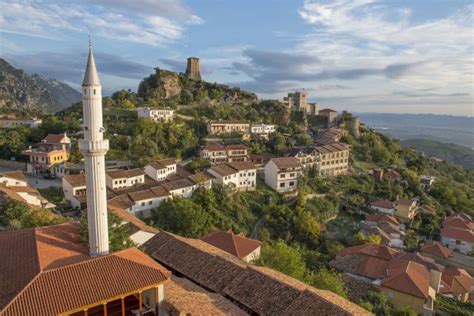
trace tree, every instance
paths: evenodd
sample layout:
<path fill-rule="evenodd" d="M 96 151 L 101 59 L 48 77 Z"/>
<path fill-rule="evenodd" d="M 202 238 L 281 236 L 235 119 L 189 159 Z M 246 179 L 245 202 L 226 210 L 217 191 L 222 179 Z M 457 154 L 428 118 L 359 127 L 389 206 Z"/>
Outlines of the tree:
<path fill-rule="evenodd" d="M 44 209 L 33 209 L 27 204 L 23 202 L 11 199 L 9 199 L 0 207 L 0 226 L 4 227 L 8 230 L 15 230 L 59 224 L 64 222 L 64 218 L 58 215 L 53 214 L 50 210 Z"/>
<path fill-rule="evenodd" d="M 129 237 L 127 225 L 123 225 L 121 217 L 110 211 L 108 213 L 108 226 L 109 248 L 109 252 L 114 252 L 129 248 L 133 246 L 133 242 Z M 88 244 L 88 224 L 87 215 L 88 214 L 84 213 L 80 221 L 80 230 L 79 239 L 83 244 Z"/>
<path fill-rule="evenodd" d="M 264 245 L 260 258 L 256 262 L 257 265 L 266 266 L 272 268 L 292 277 L 302 280 L 304 278 L 306 271 L 306 266 L 299 248 L 289 246 L 283 240 L 279 240 L 273 244 L 268 244 Z"/>
<path fill-rule="evenodd" d="M 190 172 L 195 173 L 197 173 L 205 170 L 211 167 L 211 163 L 209 160 L 203 159 L 196 159 L 192 161 L 185 165 L 185 169 Z"/>
<path fill-rule="evenodd" d="M 311 137 L 305 133 L 303 134 L 298 134 L 296 137 L 296 145 L 299 146 L 307 146 L 312 144 L 313 142 Z"/>
<path fill-rule="evenodd" d="M 392 312 L 392 316 L 417 316 L 417 314 L 412 308 L 405 306 L 404 307 L 400 307 L 396 309 Z"/>
<path fill-rule="evenodd" d="M 323 267 L 317 272 L 308 277 L 308 282 L 317 288 L 331 291 L 337 294 L 342 297 L 347 298 L 347 290 L 345 287 L 344 283 L 340 274 L 332 270 Z"/>
<path fill-rule="evenodd" d="M 210 218 L 207 212 L 205 212 L 201 206 L 188 199 L 181 197 L 176 197 L 174 198 L 163 201 L 157 209 L 153 211 L 153 220 L 157 227 L 185 237 L 199 238 L 210 231 L 211 225 Z"/>
<path fill-rule="evenodd" d="M 381 292 L 372 291 L 368 291 L 361 299 L 361 305 L 365 307 L 366 306 L 372 306 L 372 310 L 371 311 L 377 315 L 384 316 L 390 316 L 391 314 L 391 310 L 392 310 L 389 304 L 388 303 L 388 299 L 386 295 Z"/>
<path fill-rule="evenodd" d="M 381 236 L 376 234 L 371 234 L 369 235 L 368 235 L 365 241 L 365 243 L 370 244 L 375 244 L 380 245 L 382 240 L 381 241 Z"/>

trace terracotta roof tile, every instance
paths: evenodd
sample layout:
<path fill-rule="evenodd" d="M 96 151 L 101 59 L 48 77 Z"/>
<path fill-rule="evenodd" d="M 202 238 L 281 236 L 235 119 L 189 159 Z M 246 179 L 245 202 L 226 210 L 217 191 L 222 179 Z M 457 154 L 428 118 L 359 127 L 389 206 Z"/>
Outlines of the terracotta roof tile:
<path fill-rule="evenodd" d="M 393 260 L 388 267 L 386 275 L 382 281 L 381 286 L 389 288 L 418 297 L 425 299 L 429 297 L 429 286 L 430 275 L 428 269 L 422 265 L 412 261 L 400 260 Z"/>
<path fill-rule="evenodd" d="M 48 134 L 45 138 L 44 140 L 49 143 L 61 143 L 61 142 L 65 136 L 65 134 Z"/>
<path fill-rule="evenodd" d="M 73 187 L 79 187 L 86 186 L 86 179 L 85 174 L 76 174 L 74 175 L 66 175 L 62 178 L 66 181 Z"/>
<path fill-rule="evenodd" d="M 443 258 L 447 258 L 452 255 L 454 251 L 453 250 L 443 246 L 440 244 L 435 242 L 433 243 L 424 245 L 420 250 L 423 253 L 431 254 L 432 255 Z"/>
<path fill-rule="evenodd" d="M 282 157 L 278 158 L 273 158 L 269 161 L 272 161 L 279 169 L 294 168 L 300 167 L 300 163 L 297 158 L 291 157 Z"/>
<path fill-rule="evenodd" d="M 251 162 L 232 162 L 227 164 L 229 165 L 229 166 L 236 170 L 240 171 L 251 170 L 256 169 L 256 166 Z"/>
<path fill-rule="evenodd" d="M 3 315 L 34 315 L 38 316 L 55 315 L 76 310 L 95 303 L 114 299 L 118 296 L 145 288 L 156 286 L 167 280 L 170 274 L 162 267 L 135 248 L 130 248 L 111 255 L 104 256 L 40 273 L 3 311 Z"/>
<path fill-rule="evenodd" d="M 242 235 L 237 235 L 230 231 L 226 232 L 220 231 L 216 231 L 205 236 L 200 239 L 204 241 L 235 256 L 241 258 L 245 257 L 261 246 L 261 242 L 260 241 L 248 238 Z"/>
<path fill-rule="evenodd" d="M 173 181 L 169 182 L 166 182 L 162 184 L 163 187 L 170 192 L 176 190 L 192 187 L 195 185 L 191 180 L 187 179 L 181 179 Z"/>
<path fill-rule="evenodd" d="M 388 200 L 377 200 L 370 203 L 371 208 L 372 207 L 376 207 L 388 209 L 392 209 L 394 206 L 393 202 L 392 202 Z"/>
<path fill-rule="evenodd" d="M 164 159 L 150 163 L 149 165 L 155 169 L 158 170 L 166 168 L 166 167 L 171 165 L 176 164 L 176 160 L 172 158 L 166 158 L 168 159 Z"/>
<path fill-rule="evenodd" d="M 133 168 L 135 169 L 125 170 L 116 170 L 107 172 L 107 175 L 113 179 L 127 178 L 141 176 L 145 175 L 144 171 L 138 168 Z"/>
<path fill-rule="evenodd" d="M 366 216 L 366 221 L 375 222 L 381 222 L 383 221 L 388 222 L 394 225 L 400 225 L 400 224 L 396 218 L 392 216 L 385 214 L 371 214 Z"/>
<path fill-rule="evenodd" d="M 440 232 L 441 236 L 444 236 L 449 238 L 453 238 L 458 240 L 465 241 L 470 243 L 474 243 L 474 233 L 466 230 L 459 229 L 447 227 L 443 227 Z"/>
<path fill-rule="evenodd" d="M 316 314 L 321 310 L 338 310 L 338 315 L 370 315 L 365 310 L 350 302 L 334 294 L 316 290 L 297 280 L 270 269 L 261 267 L 254 267 L 227 253 L 200 240 L 184 238 L 165 232 L 160 232 L 147 242 L 144 246 L 148 254 L 166 266 L 196 283 L 206 288 L 225 296 L 251 312 L 263 315 L 271 315 L 277 313 L 292 315 L 297 308 L 301 308 L 306 311 L 308 315 Z M 293 303 L 297 299 L 301 299 L 300 303 L 305 306 L 297 306 Z"/>
<path fill-rule="evenodd" d="M 27 182 L 27 179 L 23 172 L 19 170 L 15 171 L 11 171 L 5 172 L 0 173 L 0 178 L 3 177 L 5 177 L 13 179 L 22 181 Z"/>

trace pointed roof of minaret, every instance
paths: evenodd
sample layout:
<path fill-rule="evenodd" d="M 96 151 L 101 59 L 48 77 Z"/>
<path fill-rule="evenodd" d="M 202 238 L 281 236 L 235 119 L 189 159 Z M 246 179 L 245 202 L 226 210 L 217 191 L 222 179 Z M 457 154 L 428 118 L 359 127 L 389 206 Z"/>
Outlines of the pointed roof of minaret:
<path fill-rule="evenodd" d="M 94 86 L 100 85 L 100 82 L 96 67 L 94 58 L 92 50 L 92 44 L 90 39 L 89 41 L 89 51 L 88 60 L 85 73 L 83 81 L 82 86 L 91 86 L 96 85 Z"/>

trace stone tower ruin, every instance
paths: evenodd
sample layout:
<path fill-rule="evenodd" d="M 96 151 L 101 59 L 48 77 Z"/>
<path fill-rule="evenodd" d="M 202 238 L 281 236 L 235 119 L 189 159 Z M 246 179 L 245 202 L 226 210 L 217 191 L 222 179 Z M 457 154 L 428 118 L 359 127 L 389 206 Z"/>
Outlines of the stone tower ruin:
<path fill-rule="evenodd" d="M 201 80 L 200 69 L 199 62 L 199 58 L 195 57 L 190 57 L 188 58 L 187 59 L 187 66 L 185 74 L 187 78 L 195 80 Z"/>
<path fill-rule="evenodd" d="M 359 128 L 360 122 L 359 118 L 354 116 L 354 117 L 351 118 L 350 125 L 350 131 L 351 133 L 356 139 L 360 137 L 360 133 Z"/>

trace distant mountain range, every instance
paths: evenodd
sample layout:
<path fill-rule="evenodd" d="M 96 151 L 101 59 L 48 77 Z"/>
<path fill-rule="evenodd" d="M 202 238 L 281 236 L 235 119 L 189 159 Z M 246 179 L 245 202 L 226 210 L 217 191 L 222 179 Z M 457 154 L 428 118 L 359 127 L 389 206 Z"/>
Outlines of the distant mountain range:
<path fill-rule="evenodd" d="M 409 139 L 401 141 L 402 146 L 413 147 L 419 151 L 423 152 L 429 156 L 434 156 L 447 161 L 456 163 L 462 165 L 466 168 L 470 169 L 474 169 L 474 149 L 459 145 L 450 143 L 443 143 L 431 140 L 423 139 Z"/>
<path fill-rule="evenodd" d="M 401 140 L 414 139 L 425 139 L 432 140 L 443 143 L 448 143 L 462 145 L 470 148 L 474 148 L 474 117 L 467 117 L 444 115 L 420 114 L 399 114 L 377 113 L 357 113 L 361 122 L 378 131 Z"/>
<path fill-rule="evenodd" d="M 19 109 L 28 110 L 32 112 L 48 113 L 55 112 L 70 106 L 71 104 L 81 100 L 81 94 L 68 85 L 57 80 L 36 74 L 30 75 L 21 70 L 14 67 L 5 60 L 0 58 L 0 106 L 12 109 Z"/>

